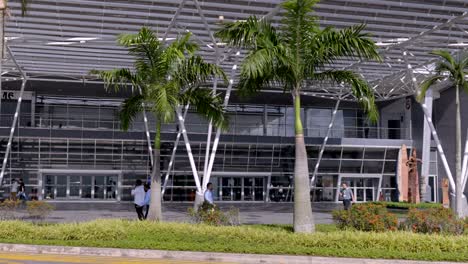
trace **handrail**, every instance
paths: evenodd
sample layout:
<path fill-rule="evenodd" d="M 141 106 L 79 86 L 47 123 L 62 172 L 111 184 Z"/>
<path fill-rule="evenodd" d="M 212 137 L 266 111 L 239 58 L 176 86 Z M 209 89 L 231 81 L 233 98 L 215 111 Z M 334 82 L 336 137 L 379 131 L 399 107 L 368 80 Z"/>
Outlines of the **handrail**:
<path fill-rule="evenodd" d="M 96 119 L 83 117 L 79 118 L 52 118 L 35 116 L 33 123 L 30 115 L 20 115 L 19 120 L 19 128 L 31 127 L 45 129 L 86 130 L 107 130 L 115 132 L 121 131 L 120 121 L 111 119 Z M 336 126 L 329 130 L 331 138 L 356 138 L 405 139 L 406 135 L 406 128 L 382 128 L 370 126 Z M 276 136 L 285 137 L 294 136 L 294 126 L 291 124 L 272 124 L 264 125 L 260 123 L 244 124 L 240 124 L 235 122 L 230 124 L 228 131 L 223 132 L 226 134 L 233 135 L 262 136 Z M 306 137 L 325 137 L 328 129 L 327 125 L 316 125 L 309 127 L 305 127 Z M 195 134 L 205 134 L 208 123 L 186 123 L 188 133 Z M 130 132 L 144 132 L 144 121 L 135 121 L 129 129 Z M 2 114 L 1 117 L 0 127 L 9 127 L 14 116 Z M 177 126 L 174 122 L 162 125 L 162 132 L 166 132 L 177 133 Z M 151 128 L 155 126 L 150 120 L 150 131 L 155 132 Z"/>

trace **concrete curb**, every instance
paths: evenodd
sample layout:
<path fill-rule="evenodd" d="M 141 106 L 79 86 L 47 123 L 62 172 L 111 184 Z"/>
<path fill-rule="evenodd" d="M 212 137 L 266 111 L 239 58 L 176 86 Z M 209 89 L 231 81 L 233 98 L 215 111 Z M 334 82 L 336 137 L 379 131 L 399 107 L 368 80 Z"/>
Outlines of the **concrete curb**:
<path fill-rule="evenodd" d="M 195 261 L 206 262 L 240 263 L 251 264 L 249 263 L 296 264 L 331 264 L 336 263 L 359 264 L 425 264 L 434 262 L 411 261 L 401 260 L 360 259 L 348 258 L 331 258 L 323 257 L 301 256 L 270 255 L 254 254 L 242 254 L 224 253 L 202 252 L 180 251 L 152 250 L 120 249 L 108 248 L 76 247 L 54 246 L 33 245 L 19 244 L 6 244 L 0 243 L 0 256 L 2 252 L 14 253 L 37 254 L 72 255 L 104 257 L 119 257 L 149 259 L 158 259 Z M 436 262 L 441 263 L 449 264 L 449 262 Z"/>

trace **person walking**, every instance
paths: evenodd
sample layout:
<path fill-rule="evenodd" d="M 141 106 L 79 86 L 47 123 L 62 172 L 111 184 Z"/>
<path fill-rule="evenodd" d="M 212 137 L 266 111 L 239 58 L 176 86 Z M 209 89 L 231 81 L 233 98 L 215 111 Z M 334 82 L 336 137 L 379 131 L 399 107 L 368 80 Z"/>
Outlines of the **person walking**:
<path fill-rule="evenodd" d="M 131 191 L 132 196 L 134 196 L 134 204 L 137 214 L 139 220 L 144 220 L 144 216 L 143 212 L 145 197 L 146 194 L 141 180 L 137 179 L 136 182 L 135 188 Z"/>
<path fill-rule="evenodd" d="M 144 207 L 145 211 L 144 214 L 144 218 L 146 221 L 148 214 L 150 205 L 151 195 L 151 187 L 149 183 L 148 183 L 144 185 L 145 192 Z"/>
<path fill-rule="evenodd" d="M 18 183 L 16 179 L 12 179 L 11 181 L 10 194 L 10 200 L 16 201 L 17 200 L 17 196 L 19 187 Z"/>
<path fill-rule="evenodd" d="M 209 203 L 209 204 L 214 206 L 213 191 L 212 193 L 213 187 L 213 185 L 210 181 L 207 185 L 207 188 L 204 194 L 204 198 L 205 202 Z"/>
<path fill-rule="evenodd" d="M 355 200 L 355 197 L 352 190 L 348 187 L 346 183 L 342 183 L 342 188 L 340 192 L 340 196 L 342 197 L 343 201 L 344 208 L 345 210 L 349 210 L 352 204 Z"/>
<path fill-rule="evenodd" d="M 17 195 L 20 200 L 26 202 L 28 199 L 28 197 L 26 193 L 25 183 L 24 183 L 23 179 L 20 179 L 19 182 L 18 193 Z"/>

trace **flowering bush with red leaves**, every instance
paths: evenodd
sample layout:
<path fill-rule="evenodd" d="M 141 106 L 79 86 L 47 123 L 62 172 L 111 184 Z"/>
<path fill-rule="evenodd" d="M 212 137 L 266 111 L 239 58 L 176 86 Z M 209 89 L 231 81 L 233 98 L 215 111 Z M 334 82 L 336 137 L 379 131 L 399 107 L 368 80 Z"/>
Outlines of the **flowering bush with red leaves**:
<path fill-rule="evenodd" d="M 434 233 L 457 234 L 461 234 L 464 232 L 465 226 L 464 222 L 455 215 L 451 209 L 445 208 L 432 208 L 426 210 L 410 209 L 406 221 L 402 222 L 400 226 L 400 229 L 411 231 L 418 233 Z"/>
<path fill-rule="evenodd" d="M 358 204 L 353 206 L 348 210 L 338 210 L 333 212 L 333 219 L 339 228 L 342 229 L 352 228 L 357 230 L 366 231 L 374 231 L 378 232 L 389 231 L 393 231 L 397 230 L 398 224 L 398 220 L 396 215 L 389 213 L 384 205 L 376 204 Z"/>

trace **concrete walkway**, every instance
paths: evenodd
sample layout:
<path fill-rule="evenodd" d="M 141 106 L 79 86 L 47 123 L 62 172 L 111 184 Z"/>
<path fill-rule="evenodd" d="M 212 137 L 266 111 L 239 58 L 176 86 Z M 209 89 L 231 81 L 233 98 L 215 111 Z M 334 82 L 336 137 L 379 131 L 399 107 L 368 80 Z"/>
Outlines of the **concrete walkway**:
<path fill-rule="evenodd" d="M 136 219 L 136 214 L 131 204 L 120 205 L 114 208 L 110 205 L 98 205 L 85 207 L 78 204 L 54 204 L 58 208 L 45 220 L 48 222 L 80 222 L 98 219 Z M 223 211 L 227 211 L 231 207 L 239 208 L 240 218 L 242 224 L 292 224 L 293 219 L 292 208 L 292 204 L 262 204 L 221 204 L 220 206 Z M 191 204 L 165 204 L 163 207 L 163 214 L 166 221 L 170 221 L 185 222 L 189 221 L 187 211 Z M 314 216 L 317 224 L 332 223 L 331 213 L 324 210 L 314 210 Z"/>
<path fill-rule="evenodd" d="M 269 255 L 241 254 L 234 254 L 203 252 L 171 251 L 153 250 L 143 250 L 121 249 L 77 247 L 45 246 L 29 245 L 7 244 L 0 244 L 0 263 L 12 263 L 31 264 L 54 263 L 60 264 L 77 263 L 86 263 L 93 264 L 104 263 L 108 264 L 125 263 L 171 263 L 175 264 L 204 263 L 240 263 L 244 264 L 257 263 L 281 264 L 285 263 L 292 264 L 372 264 L 429 264 L 434 262 L 397 260 L 366 259 L 338 258 L 303 256 Z M 450 263 L 448 262 L 437 262 L 440 263 Z"/>

